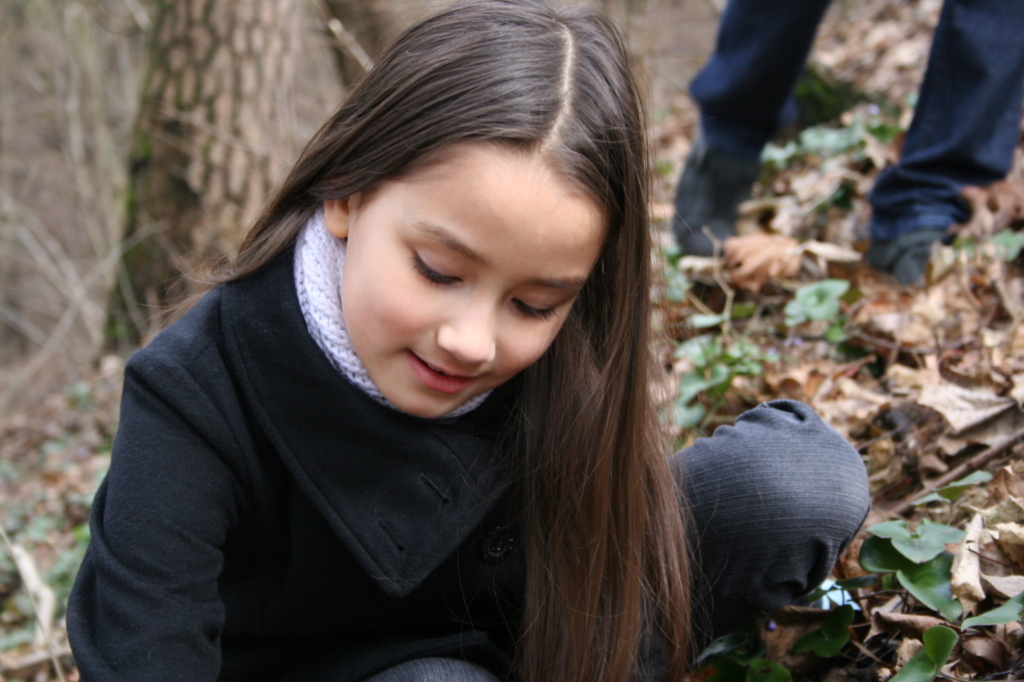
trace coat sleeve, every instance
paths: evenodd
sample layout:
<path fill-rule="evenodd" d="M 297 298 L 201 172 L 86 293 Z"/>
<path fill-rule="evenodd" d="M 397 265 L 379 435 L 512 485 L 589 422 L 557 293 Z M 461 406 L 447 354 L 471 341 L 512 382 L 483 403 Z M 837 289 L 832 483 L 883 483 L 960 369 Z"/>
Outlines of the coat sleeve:
<path fill-rule="evenodd" d="M 68 631 L 83 682 L 213 681 L 220 673 L 220 635 L 224 622 L 224 607 L 218 595 L 218 580 L 223 564 L 222 547 L 229 529 L 237 523 L 244 494 L 239 473 L 238 419 L 186 369 L 151 347 L 136 354 L 126 368 L 120 427 L 113 446 L 110 469 L 95 498 L 91 518 L 92 539 L 69 600 Z M 201 353 L 191 367 L 202 367 L 206 385 L 230 384 L 230 380 L 212 381 Z M 213 366 L 217 367 L 216 352 L 206 352 Z"/>

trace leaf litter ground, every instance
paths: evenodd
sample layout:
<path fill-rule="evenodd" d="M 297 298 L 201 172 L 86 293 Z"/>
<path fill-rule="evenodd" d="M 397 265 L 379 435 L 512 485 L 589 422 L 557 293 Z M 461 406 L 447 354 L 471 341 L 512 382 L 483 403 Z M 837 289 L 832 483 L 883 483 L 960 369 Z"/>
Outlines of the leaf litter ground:
<path fill-rule="evenodd" d="M 926 287 L 901 287 L 863 265 L 869 209 L 865 198 L 878 171 L 897 158 L 941 3 L 875 0 L 837 5 L 819 34 L 812 60 L 817 86 L 844 104 L 833 118 L 789 134 L 765 153 L 766 168 L 753 199 L 741 208 L 740 238 L 723 243 L 721 259 L 678 258 L 667 232 L 672 186 L 695 132 L 696 110 L 685 96 L 657 116 L 654 134 L 659 159 L 661 201 L 651 208 L 665 247 L 665 279 L 655 292 L 666 371 L 662 389 L 666 428 L 682 447 L 763 401 L 785 396 L 809 403 L 860 451 L 868 469 L 875 504 L 865 527 L 887 522 L 876 534 L 862 532 L 842 556 L 832 577 L 848 587 L 812 604 L 786 607 L 725 648 L 729 662 L 697 667 L 694 681 L 737 679 L 885 680 L 894 675 L 979 680 L 1021 679 L 1023 633 L 1016 608 L 1024 591 L 1024 462 L 1020 461 L 1024 395 L 1024 150 L 1018 149 L 1013 173 L 1004 184 L 964 192 L 974 214 L 951 246 L 935 249 Z M 87 516 L 93 494 L 109 462 L 109 448 L 116 425 L 122 362 L 108 356 L 73 385 L 0 420 L 0 522 L 10 542 L 0 555 L 0 680 L 58 680 L 52 660 L 58 659 L 65 679 L 77 679 L 63 627 L 63 606 L 88 537 Z M 953 603 L 969 617 L 1002 609 L 998 624 L 967 627 L 950 610 Z M 49 648 L 33 615 L 37 606 L 49 631 Z M 938 553 L 915 568 L 896 545 L 918 558 Z M 855 614 L 831 608 L 845 599 L 857 607 Z M 938 629 L 952 626 L 956 641 Z M 931 492 L 933 501 L 913 504 Z"/>

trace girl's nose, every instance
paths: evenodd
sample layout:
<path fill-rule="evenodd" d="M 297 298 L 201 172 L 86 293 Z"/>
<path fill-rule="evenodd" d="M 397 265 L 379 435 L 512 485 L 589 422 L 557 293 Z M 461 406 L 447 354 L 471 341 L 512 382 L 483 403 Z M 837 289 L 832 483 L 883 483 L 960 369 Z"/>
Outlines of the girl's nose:
<path fill-rule="evenodd" d="M 496 342 L 493 316 L 481 311 L 467 310 L 462 314 L 454 317 L 442 325 L 437 331 L 437 342 L 439 347 L 448 352 L 459 362 L 468 366 L 476 366 L 485 364 L 494 360 L 496 351 Z"/>

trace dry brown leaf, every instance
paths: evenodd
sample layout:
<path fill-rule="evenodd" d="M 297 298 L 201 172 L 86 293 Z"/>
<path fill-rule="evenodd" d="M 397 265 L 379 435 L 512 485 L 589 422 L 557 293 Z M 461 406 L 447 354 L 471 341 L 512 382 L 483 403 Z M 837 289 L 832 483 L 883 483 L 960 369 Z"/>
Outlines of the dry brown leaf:
<path fill-rule="evenodd" d="M 947 434 L 941 437 L 938 442 L 939 449 L 946 454 L 954 454 L 960 452 L 965 446 L 980 444 L 990 445 L 1009 437 L 1024 427 L 1024 411 L 1016 409 L 1009 409 L 996 417 L 956 435 Z M 927 393 L 933 389 L 929 389 L 921 393 Z"/>
<path fill-rule="evenodd" d="M 969 390 L 946 382 L 921 393 L 917 403 L 932 408 L 944 416 L 954 432 L 959 434 L 1000 414 L 1016 404 L 1012 399 L 996 395 L 989 391 Z"/>
<path fill-rule="evenodd" d="M 872 615 L 872 630 L 877 625 L 877 630 L 885 632 L 899 632 L 909 637 L 921 637 L 924 631 L 932 627 L 949 623 L 941 619 L 930 615 L 907 614 L 896 612 L 887 612 L 876 610 Z"/>
<path fill-rule="evenodd" d="M 1011 497 L 1002 500 L 996 504 L 980 511 L 988 527 L 993 528 L 998 524 L 1005 523 L 1024 523 L 1024 504 L 1016 498 Z"/>
<path fill-rule="evenodd" d="M 904 599 L 900 596 L 894 596 L 882 605 L 877 607 L 872 611 L 871 624 L 868 634 L 864 637 L 864 641 L 868 641 L 873 637 L 884 632 L 890 631 L 888 627 L 888 622 L 883 620 L 876 620 L 875 614 L 893 614 L 904 605 Z"/>
<path fill-rule="evenodd" d="M 968 662 L 973 666 L 983 672 L 990 672 L 1009 669 L 1013 658 L 1010 651 L 1004 642 L 991 637 L 987 633 L 976 636 L 965 636 L 960 639 L 961 650 Z"/>
<path fill-rule="evenodd" d="M 965 614 L 973 611 L 977 604 L 985 598 L 985 593 L 981 583 L 980 572 L 980 560 L 978 555 L 980 537 L 983 527 L 983 520 L 981 514 L 975 514 L 966 528 L 966 534 L 954 558 L 951 569 L 951 588 L 953 593 L 962 603 Z"/>
<path fill-rule="evenodd" d="M 1024 409 L 1024 372 L 1012 375 L 1013 387 L 1009 395 L 1017 402 L 1019 408 Z"/>
<path fill-rule="evenodd" d="M 1014 562 L 1019 568 L 1024 569 L 1024 524 L 1016 523 L 1001 523 L 995 525 L 994 528 L 998 534 L 996 538 L 997 542 L 1004 554 Z"/>
<path fill-rule="evenodd" d="M 1024 469 L 1024 462 L 1017 462 L 1000 469 L 986 486 L 989 496 L 989 504 L 995 504 L 1011 498 L 1019 498 L 1019 501 L 1024 501 L 1024 476 L 1020 475 L 1024 472 L 1015 471 L 1015 466 Z"/>
<path fill-rule="evenodd" d="M 1019 575 L 999 576 L 994 576 L 982 573 L 981 577 L 984 583 L 988 585 L 995 593 L 1002 597 L 1010 598 L 1024 592 L 1024 576 Z"/>
<path fill-rule="evenodd" d="M 742 237 L 736 237 L 726 240 L 724 247 L 724 255 L 732 283 L 739 288 L 757 293 L 766 282 L 793 278 L 799 273 L 801 248 L 796 240 L 780 235 L 760 233 Z"/>
<path fill-rule="evenodd" d="M 1018 179 L 1002 181 L 995 183 L 988 188 L 988 206 L 996 215 L 996 227 L 1001 228 L 1014 222 L 1024 219 L 1024 181 Z"/>
<path fill-rule="evenodd" d="M 896 653 L 896 667 L 901 668 L 907 664 L 912 659 L 915 654 L 923 648 L 923 644 L 920 640 L 909 638 L 905 638 L 898 647 Z"/>

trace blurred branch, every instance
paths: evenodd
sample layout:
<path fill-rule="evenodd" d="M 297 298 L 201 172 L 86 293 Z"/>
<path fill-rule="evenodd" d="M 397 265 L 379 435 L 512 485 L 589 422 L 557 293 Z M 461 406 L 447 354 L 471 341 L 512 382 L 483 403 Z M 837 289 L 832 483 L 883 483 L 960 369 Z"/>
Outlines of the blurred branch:
<path fill-rule="evenodd" d="M 49 361 L 64 341 L 78 315 L 84 306 L 89 304 L 87 292 L 89 288 L 116 268 L 123 254 L 145 239 L 159 231 L 156 225 L 147 230 L 141 230 L 128 239 L 119 243 L 79 281 L 81 286 L 73 290 L 71 299 L 55 327 L 40 350 L 21 370 L 0 395 L 0 412 L 4 409 L 17 392 L 29 382 Z"/>
<path fill-rule="evenodd" d="M 31 556 L 23 547 L 12 543 L 0 525 L 0 537 L 14 560 L 27 595 L 31 603 L 37 625 L 36 643 L 45 645 L 59 681 L 65 682 L 63 670 L 51 640 L 52 623 L 56 605 L 56 600 L 53 590 L 43 581 Z"/>
<path fill-rule="evenodd" d="M 317 9 L 333 37 L 335 43 L 354 59 L 366 73 L 372 68 L 373 62 L 356 38 L 342 23 L 337 17 L 332 16 L 330 10 L 324 2 L 316 2 Z"/>

